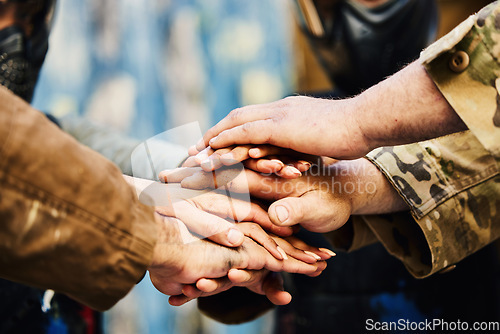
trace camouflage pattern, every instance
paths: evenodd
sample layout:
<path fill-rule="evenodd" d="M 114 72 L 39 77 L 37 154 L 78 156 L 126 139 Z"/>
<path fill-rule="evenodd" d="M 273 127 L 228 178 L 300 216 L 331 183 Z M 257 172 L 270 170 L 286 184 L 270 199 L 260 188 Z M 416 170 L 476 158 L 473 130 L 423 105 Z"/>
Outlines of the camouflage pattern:
<path fill-rule="evenodd" d="M 364 217 L 368 226 L 391 253 L 403 261 L 411 273 L 417 277 L 425 277 L 457 262 L 500 237 L 500 225 L 494 223 L 500 221 L 500 173 L 497 160 L 487 151 L 471 131 L 466 131 L 428 141 L 402 146 L 380 148 L 373 151 L 367 156 L 388 178 L 410 207 L 413 219 L 407 214 L 372 217 Z M 412 221 L 417 221 L 417 227 Z"/>
<path fill-rule="evenodd" d="M 422 52 L 420 60 L 440 90 L 451 105 L 487 150 L 497 157 L 500 155 L 500 64 L 500 2 L 496 1 L 482 9 L 477 15 L 472 16 L 447 35 Z M 456 73 L 451 69 L 450 60 L 458 51 L 463 51 L 468 55 L 469 64 L 461 73 Z"/>
<path fill-rule="evenodd" d="M 451 266 L 500 237 L 500 174 L 499 170 L 500 148 L 500 2 L 496 1 L 484 8 L 476 15 L 470 17 L 450 33 L 423 51 L 420 60 L 444 96 L 471 130 L 423 142 L 402 146 L 378 148 L 366 156 L 383 172 L 411 208 L 410 212 L 381 216 L 362 216 L 366 224 L 364 233 L 358 223 L 357 230 L 366 237 L 368 229 L 378 238 L 390 253 L 403 261 L 409 271 L 416 277 L 425 277 Z M 460 72 L 454 71 L 450 61 L 457 51 L 466 51 L 470 63 Z M 353 246 L 359 247 L 359 238 L 353 237 Z"/>

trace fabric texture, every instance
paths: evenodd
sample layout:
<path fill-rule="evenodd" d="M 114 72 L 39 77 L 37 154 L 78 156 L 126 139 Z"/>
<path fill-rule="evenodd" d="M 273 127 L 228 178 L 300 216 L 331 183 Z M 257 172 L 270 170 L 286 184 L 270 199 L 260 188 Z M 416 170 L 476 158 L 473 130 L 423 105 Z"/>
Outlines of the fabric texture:
<path fill-rule="evenodd" d="M 141 204 L 138 200 L 134 190 L 124 181 L 118 168 L 103 157 L 80 144 L 60 130 L 43 115 L 4 88 L 0 88 L 0 98 L 2 105 L 0 117 L 0 219 L 3 225 L 0 231 L 0 277 L 41 288 L 49 288 L 67 295 L 98 310 L 108 309 L 127 293 L 143 275 L 151 260 L 156 238 L 156 226 L 152 209 Z"/>

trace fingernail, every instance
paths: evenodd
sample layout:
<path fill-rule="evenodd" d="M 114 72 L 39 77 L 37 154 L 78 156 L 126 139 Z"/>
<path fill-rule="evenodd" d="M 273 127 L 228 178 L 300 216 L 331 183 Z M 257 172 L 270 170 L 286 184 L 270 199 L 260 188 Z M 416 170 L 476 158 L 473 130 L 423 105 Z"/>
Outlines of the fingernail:
<path fill-rule="evenodd" d="M 230 163 L 236 160 L 233 154 L 231 153 L 227 153 L 222 155 L 221 154 L 220 159 L 223 161 L 227 163 Z"/>
<path fill-rule="evenodd" d="M 328 254 L 329 255 L 333 257 L 334 256 L 336 256 L 336 253 L 329 249 L 325 248 L 319 248 L 319 250 L 323 252 Z"/>
<path fill-rule="evenodd" d="M 205 150 L 203 150 L 195 156 L 195 158 L 196 162 L 200 164 L 206 161 L 209 157 Z"/>
<path fill-rule="evenodd" d="M 195 147 L 197 147 L 197 143 L 196 145 L 193 145 L 188 148 L 188 152 L 196 152 L 194 151 L 198 152 L 198 149 Z M 194 154 L 189 154 L 192 155 Z"/>
<path fill-rule="evenodd" d="M 253 148 L 249 150 L 249 155 L 253 158 L 259 158 L 261 153 L 260 149 L 258 148 Z"/>
<path fill-rule="evenodd" d="M 295 176 L 301 176 L 302 174 L 298 169 L 292 166 L 287 166 L 287 170 Z"/>
<path fill-rule="evenodd" d="M 228 242 L 233 245 L 239 245 L 244 237 L 243 233 L 236 229 L 232 228 L 228 231 L 227 236 Z"/>
<path fill-rule="evenodd" d="M 215 143 L 216 139 L 217 141 L 217 136 L 215 137 L 211 139 L 210 138 L 209 145 L 213 145 L 211 144 Z"/>
<path fill-rule="evenodd" d="M 310 162 L 301 160 L 297 162 L 299 162 L 300 163 L 307 166 L 307 168 L 310 168 L 312 165 Z"/>
<path fill-rule="evenodd" d="M 277 246 L 277 249 L 282 256 L 284 260 L 287 260 L 288 258 L 287 254 L 285 252 L 281 247 Z"/>
<path fill-rule="evenodd" d="M 280 165 L 282 167 L 284 167 L 284 163 L 280 160 L 276 159 L 271 159 L 270 162 L 276 163 Z"/>
<path fill-rule="evenodd" d="M 286 222 L 289 217 L 289 213 L 287 208 L 281 205 L 279 205 L 275 207 L 275 212 L 277 217 L 279 221 L 283 223 Z"/>
<path fill-rule="evenodd" d="M 199 164 L 205 166 L 209 166 L 209 168 L 212 164 L 212 160 L 209 158 L 208 158 L 204 160 Z"/>
<path fill-rule="evenodd" d="M 303 252 L 313 257 L 317 260 L 321 260 L 321 257 L 314 253 L 309 251 L 305 251 Z"/>
<path fill-rule="evenodd" d="M 205 144 L 203 138 L 202 138 L 197 142 L 196 147 L 197 148 L 201 148 L 201 147 L 205 148 Z"/>

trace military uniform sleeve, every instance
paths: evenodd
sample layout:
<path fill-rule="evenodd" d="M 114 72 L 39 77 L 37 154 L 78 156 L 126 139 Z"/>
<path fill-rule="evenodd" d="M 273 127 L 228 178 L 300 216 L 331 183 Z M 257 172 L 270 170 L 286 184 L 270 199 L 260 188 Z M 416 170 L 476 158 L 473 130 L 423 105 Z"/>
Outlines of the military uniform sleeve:
<path fill-rule="evenodd" d="M 153 210 L 139 203 L 134 190 L 126 183 L 117 167 L 103 157 L 78 143 L 47 120 L 43 114 L 35 110 L 1 86 L 0 91 L 0 215 L 0 277 L 41 288 L 54 289 L 98 310 L 108 309 L 127 293 L 143 275 L 150 263 L 157 236 Z"/>
<path fill-rule="evenodd" d="M 500 2 L 496 1 L 484 8 L 476 15 L 470 17 L 447 35 L 430 46 L 422 52 L 420 60 L 436 85 L 449 103 L 487 150 L 497 157 L 500 155 L 500 62 Z"/>
<path fill-rule="evenodd" d="M 386 176 L 411 208 L 411 212 L 382 216 L 364 216 L 367 225 L 388 250 L 392 254 L 399 258 L 413 275 L 420 278 L 428 276 L 454 264 L 500 237 L 500 180 L 498 162 L 474 135 L 471 130 L 423 142 L 401 146 L 380 148 L 373 151 L 367 156 Z"/>

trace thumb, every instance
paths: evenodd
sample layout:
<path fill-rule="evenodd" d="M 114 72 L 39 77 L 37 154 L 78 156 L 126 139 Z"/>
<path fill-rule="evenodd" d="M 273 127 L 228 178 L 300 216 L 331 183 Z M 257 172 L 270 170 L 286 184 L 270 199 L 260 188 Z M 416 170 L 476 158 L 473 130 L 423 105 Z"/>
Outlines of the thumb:
<path fill-rule="evenodd" d="M 278 226 L 292 226 L 298 224 L 310 231 L 323 233 L 337 229 L 343 225 L 348 219 L 352 211 L 350 202 L 348 200 L 335 198 L 316 191 L 311 191 L 300 197 L 289 197 L 276 201 L 270 206 L 268 211 L 271 221 Z"/>

